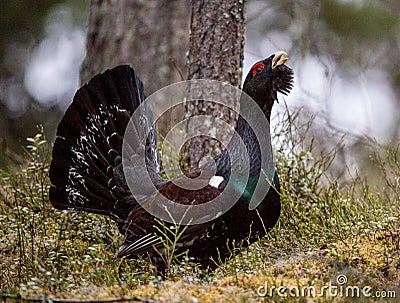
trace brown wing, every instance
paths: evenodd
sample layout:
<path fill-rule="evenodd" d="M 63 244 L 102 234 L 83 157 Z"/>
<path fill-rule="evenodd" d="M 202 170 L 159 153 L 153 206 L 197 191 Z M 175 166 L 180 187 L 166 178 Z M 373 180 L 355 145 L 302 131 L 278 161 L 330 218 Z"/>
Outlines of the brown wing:
<path fill-rule="evenodd" d="M 187 205 L 198 205 L 206 203 L 214 199 L 220 194 L 220 190 L 208 184 L 213 175 L 206 173 L 202 173 L 195 171 L 189 175 L 179 177 L 167 183 L 159 188 L 159 191 L 148 197 L 144 203 L 156 212 L 163 211 L 159 202 L 162 196 L 176 203 Z M 170 229 L 176 228 L 175 224 L 170 223 L 158 220 L 140 205 L 136 205 L 132 210 L 127 218 L 124 230 L 127 234 L 127 240 L 121 248 L 119 252 L 119 256 L 130 255 L 135 255 L 150 251 L 163 245 L 162 237 L 159 232 L 156 226 L 160 227 L 164 226 Z M 189 246 L 195 240 L 206 232 L 209 227 L 211 226 L 212 222 L 206 222 L 206 223 L 190 225 L 179 227 L 185 230 L 179 239 L 180 245 Z M 194 190 L 190 189 L 190 179 L 196 179 L 197 183 L 206 186 Z M 216 213 L 220 210 L 210 209 L 210 213 Z"/>

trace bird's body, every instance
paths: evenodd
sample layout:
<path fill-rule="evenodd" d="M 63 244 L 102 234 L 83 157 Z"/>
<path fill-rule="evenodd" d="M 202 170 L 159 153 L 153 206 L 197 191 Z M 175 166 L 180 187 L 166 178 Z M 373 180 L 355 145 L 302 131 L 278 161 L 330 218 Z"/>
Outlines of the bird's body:
<path fill-rule="evenodd" d="M 73 209 L 107 215 L 116 221 L 122 233 L 128 236 L 118 252 L 120 256 L 133 256 L 149 252 L 155 256 L 162 251 L 165 243 L 160 232 L 160 221 L 142 207 L 143 203 L 156 206 L 161 195 L 174 202 L 187 205 L 196 205 L 203 204 L 218 197 L 228 183 L 231 166 L 226 150 L 214 159 L 217 168 L 215 174 L 201 174 L 207 185 L 199 189 L 186 189 L 160 177 L 156 137 L 152 130 L 145 140 L 145 151 L 146 163 L 150 177 L 157 190 L 148 194 L 139 205 L 128 187 L 122 164 L 122 152 L 123 138 L 130 118 L 144 100 L 143 85 L 133 69 L 128 66 L 119 66 L 94 77 L 90 82 L 79 89 L 58 127 L 50 173 L 51 182 L 50 199 L 55 208 L 62 209 Z M 236 127 L 236 131 L 244 141 L 250 161 L 250 175 L 240 199 L 227 211 L 213 220 L 198 224 L 189 224 L 182 227 L 183 233 L 179 238 L 177 246 L 184 250 L 189 250 L 189 255 L 202 265 L 214 267 L 215 263 L 211 260 L 224 259 L 229 256 L 233 244 L 248 239 L 251 244 L 276 224 L 280 213 L 279 180 L 277 174 L 273 173 L 273 185 L 261 203 L 253 210 L 249 210 L 249 203 L 254 189 L 254 185 L 261 176 L 261 152 L 255 134 L 243 118 L 239 117 Z M 292 71 L 284 65 L 286 59 L 279 53 L 255 64 L 247 76 L 243 90 L 255 100 L 269 121 L 271 109 L 278 92 L 288 93 L 292 86 Z M 200 171 L 196 170 L 187 175 L 191 178 L 199 177 Z M 145 112 L 142 112 L 144 123 L 150 124 Z M 166 221 L 165 227 L 177 228 Z"/>

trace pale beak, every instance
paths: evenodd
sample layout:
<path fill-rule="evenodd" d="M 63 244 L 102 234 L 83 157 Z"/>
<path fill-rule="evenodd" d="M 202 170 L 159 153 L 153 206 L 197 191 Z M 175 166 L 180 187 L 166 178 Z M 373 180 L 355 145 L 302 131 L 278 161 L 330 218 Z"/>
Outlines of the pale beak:
<path fill-rule="evenodd" d="M 287 57 L 287 53 L 283 51 L 279 51 L 274 54 L 274 57 L 272 61 L 272 69 L 276 68 L 277 66 L 285 64 L 285 63 L 289 58 Z"/>

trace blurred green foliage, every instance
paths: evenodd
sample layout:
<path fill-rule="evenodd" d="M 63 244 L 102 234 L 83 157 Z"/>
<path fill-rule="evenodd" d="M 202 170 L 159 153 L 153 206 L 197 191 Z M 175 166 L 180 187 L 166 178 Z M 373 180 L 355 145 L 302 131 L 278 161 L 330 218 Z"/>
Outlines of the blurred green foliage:
<path fill-rule="evenodd" d="M 397 32 L 400 21 L 398 13 L 386 6 L 367 3 L 364 5 L 358 5 L 351 2 L 347 3 L 343 3 L 330 0 L 321 1 L 321 17 L 329 27 L 332 30 L 340 36 L 352 36 L 356 44 L 359 39 L 381 39 L 394 38 Z"/>
<path fill-rule="evenodd" d="M 6 47 L 11 43 L 19 42 L 26 43 L 39 35 L 42 29 L 42 22 L 48 11 L 54 4 L 62 2 L 58 0 L 36 1 L 22 0 L 15 1 L 1 1 L 0 6 L 0 54 L 2 58 Z"/>
<path fill-rule="evenodd" d="M 14 1 L 0 1 L 0 128 L 0 168 L 4 168 L 17 163 L 23 151 L 22 147 L 26 138 L 35 134 L 37 125 L 42 124 L 51 138 L 62 114 L 57 106 L 45 107 L 37 103 L 27 92 L 24 87 L 24 73 L 31 52 L 43 38 L 47 18 L 50 12 L 60 7 L 66 7 L 71 10 L 74 22 L 82 27 L 86 22 L 88 1 L 72 0 L 18 0 Z M 24 112 L 15 112 L 9 109 L 6 104 L 19 97 L 24 105 Z"/>

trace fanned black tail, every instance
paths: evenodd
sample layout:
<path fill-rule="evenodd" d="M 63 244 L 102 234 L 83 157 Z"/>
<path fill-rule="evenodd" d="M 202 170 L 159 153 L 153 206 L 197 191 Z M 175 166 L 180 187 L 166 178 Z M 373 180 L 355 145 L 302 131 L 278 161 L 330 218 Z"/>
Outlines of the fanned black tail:
<path fill-rule="evenodd" d="M 50 189 L 50 200 L 54 207 L 60 209 L 73 209 L 108 215 L 120 222 L 126 218 L 133 206 L 137 203 L 131 194 L 124 177 L 122 166 L 122 151 L 123 137 L 128 123 L 132 115 L 139 105 L 145 98 L 142 83 L 133 69 L 126 65 L 121 65 L 94 77 L 90 82 L 79 89 L 59 125 L 57 131 L 53 151 L 53 158 L 50 169 L 50 178 L 52 185 Z M 135 142 L 146 142 L 147 163 L 152 171 L 158 172 L 158 163 L 155 134 L 151 132 L 148 138 Z M 145 124 L 150 122 L 145 119 Z"/>

